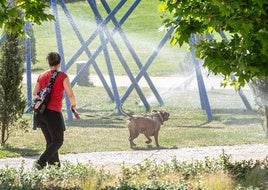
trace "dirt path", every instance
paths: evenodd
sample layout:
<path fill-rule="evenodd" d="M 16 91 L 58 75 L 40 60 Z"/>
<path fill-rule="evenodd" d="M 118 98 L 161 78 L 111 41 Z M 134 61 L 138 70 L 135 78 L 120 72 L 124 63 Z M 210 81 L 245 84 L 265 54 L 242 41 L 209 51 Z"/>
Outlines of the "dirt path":
<path fill-rule="evenodd" d="M 198 88 L 197 84 L 197 80 L 195 74 L 191 74 L 193 75 L 185 76 L 180 76 L 158 77 L 150 77 L 151 80 L 155 86 L 155 87 L 160 88 L 169 88 L 173 87 L 174 89 L 174 86 L 179 88 L 196 89 Z M 221 76 L 216 76 L 212 75 L 210 76 L 206 73 L 203 77 L 204 82 L 207 89 L 233 89 L 233 87 L 229 86 L 228 86 L 224 88 L 220 86 L 221 83 L 223 79 Z M 116 85 L 119 87 L 120 86 L 126 86 L 126 87 L 130 86 L 131 82 L 128 76 L 115 76 Z M 97 75 L 90 75 L 90 80 L 93 84 L 95 86 L 103 86 L 102 82 L 101 81 Z M 149 87 L 148 83 L 143 76 L 138 82 L 139 87 Z M 31 78 L 32 83 L 35 83 L 37 79 L 38 75 L 37 74 L 33 74 L 32 73 Z M 110 83 L 110 79 L 108 75 L 104 75 L 104 77 L 109 86 Z M 23 79 L 23 83 L 27 83 L 27 78 L 25 73 Z M 69 75 L 71 81 L 75 76 L 73 75 Z M 249 87 L 245 87 L 246 90 Z"/>
<path fill-rule="evenodd" d="M 94 165 L 99 166 L 104 166 L 107 170 L 111 170 L 115 171 L 120 169 L 120 167 L 123 163 L 129 167 L 133 166 L 137 164 L 143 164 L 147 160 L 152 160 L 159 163 L 164 162 L 170 163 L 173 158 L 175 158 L 179 161 L 183 161 L 202 160 L 207 157 L 211 158 L 215 158 L 224 152 L 228 155 L 231 155 L 231 159 L 235 161 L 242 160 L 250 160 L 248 159 L 258 160 L 256 159 L 262 160 L 268 157 L 268 144 L 254 144 L 252 145 L 230 146 L 218 146 L 200 147 L 186 148 L 170 149 L 148 150 L 119 151 L 99 152 L 84 153 L 72 154 L 60 155 L 60 159 L 64 162 L 67 161 L 73 163 L 86 163 L 90 162 Z M 39 157 L 35 156 L 33 157 L 24 157 L 14 158 L 0 159 L 0 168 L 7 166 L 16 168 L 20 167 L 23 162 L 26 169 L 32 168 L 33 162 Z"/>

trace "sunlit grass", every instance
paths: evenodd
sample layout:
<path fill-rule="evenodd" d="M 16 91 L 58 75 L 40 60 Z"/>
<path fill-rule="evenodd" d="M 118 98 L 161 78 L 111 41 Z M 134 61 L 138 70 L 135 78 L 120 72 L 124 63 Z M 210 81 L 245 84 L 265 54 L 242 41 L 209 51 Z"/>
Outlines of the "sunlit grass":
<path fill-rule="evenodd" d="M 159 132 L 159 141 L 161 148 L 173 149 L 175 148 L 201 146 L 217 146 L 246 144 L 263 143 L 267 143 L 268 140 L 262 128 L 262 120 L 258 114 L 254 111 L 248 111 L 244 108 L 239 97 L 233 97 L 231 105 L 235 105 L 235 108 L 229 107 L 225 102 L 225 96 L 217 96 L 216 91 L 208 92 L 211 97 L 218 97 L 218 103 L 214 104 L 212 110 L 214 119 L 211 121 L 207 121 L 207 116 L 205 111 L 199 108 L 199 99 L 195 97 L 193 91 L 179 91 L 176 92 L 173 100 L 169 99 L 163 107 L 156 103 L 152 104 L 151 109 L 166 109 L 170 114 L 170 119 L 164 123 Z M 60 152 L 61 154 L 85 152 L 106 151 L 114 151 L 131 150 L 128 142 L 129 133 L 126 124 L 126 117 L 118 114 L 115 108 L 115 103 L 111 101 L 105 90 L 100 87 L 81 87 L 77 85 L 74 88 L 77 99 L 77 109 L 81 116 L 81 120 L 68 121 L 66 113 L 65 106 L 63 111 L 66 123 L 65 140 Z M 40 129 L 32 130 L 31 114 L 25 114 L 24 116 L 29 123 L 28 133 L 19 130 L 10 136 L 7 147 L 1 147 L 1 151 L 0 157 L 41 154 L 45 147 L 45 141 Z M 132 113 L 146 113 L 145 107 L 137 104 L 140 100 L 137 94 L 133 92 L 123 106 L 126 111 Z M 145 143 L 146 139 L 142 134 L 134 141 L 137 145 L 137 149 L 156 149 L 154 139 L 150 146 Z M 144 87 L 143 92 L 150 95 L 150 90 Z M 126 88 L 119 88 L 119 93 L 122 94 Z M 225 91 L 226 95 L 232 94 L 232 91 Z"/>
<path fill-rule="evenodd" d="M 231 190 L 235 189 L 235 184 L 234 177 L 231 175 L 223 171 L 219 171 L 218 173 L 211 173 L 205 174 L 201 177 L 202 185 L 204 189 L 222 190 Z"/>

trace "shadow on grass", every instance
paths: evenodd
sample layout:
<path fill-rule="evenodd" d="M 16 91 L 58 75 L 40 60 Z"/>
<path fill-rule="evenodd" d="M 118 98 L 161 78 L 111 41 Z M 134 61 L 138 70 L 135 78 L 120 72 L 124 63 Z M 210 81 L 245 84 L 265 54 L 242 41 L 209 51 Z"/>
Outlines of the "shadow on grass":
<path fill-rule="evenodd" d="M 255 110 L 248 110 L 245 108 L 246 109 L 234 108 L 232 109 L 212 109 L 212 113 L 215 114 L 230 114 L 234 115 L 232 114 L 239 115 L 256 115 L 257 113 L 257 111 Z"/>
<path fill-rule="evenodd" d="M 261 124 L 263 122 L 262 119 L 258 118 L 243 118 L 239 119 L 235 118 L 229 118 L 231 119 L 227 119 L 229 120 L 223 123 L 226 125 L 242 125 L 257 124 Z"/>
<path fill-rule="evenodd" d="M 9 152 L 11 156 L 12 154 L 14 157 L 14 153 L 15 154 L 19 156 L 25 157 L 26 156 L 32 156 L 37 155 L 39 154 L 37 150 L 26 148 L 22 147 L 22 148 L 15 147 L 11 147 L 11 146 L 7 144 L 5 145 L 2 147 L 1 146 L 1 151 L 4 151 L 8 153 L 6 154 L 7 156 Z"/>
<path fill-rule="evenodd" d="M 180 128 L 203 128 L 206 129 L 204 128 L 211 129 L 209 128 L 217 129 L 224 128 L 222 127 L 218 127 L 206 126 L 206 124 L 208 124 L 212 121 L 207 121 L 200 124 L 192 125 L 187 125 L 177 126 Z"/>
<path fill-rule="evenodd" d="M 87 119 L 83 118 L 81 120 L 77 121 L 76 120 L 72 121 L 66 121 L 66 124 L 73 127 L 78 127 L 95 128 L 124 128 L 127 126 L 123 125 L 126 123 L 121 121 L 123 120 L 119 120 L 112 118 L 106 118 L 98 117 L 96 118 L 91 118 Z"/>
<path fill-rule="evenodd" d="M 179 148 L 175 146 L 171 147 L 165 147 L 160 145 L 160 147 L 158 147 L 151 145 L 147 145 L 147 147 L 140 147 L 136 146 L 138 147 L 133 147 L 132 150 L 137 151 L 141 151 L 156 150 L 164 150 L 167 149 L 165 150 L 173 149 L 177 149 Z"/>
<path fill-rule="evenodd" d="M 218 126 L 214 127 L 210 125 L 211 126 L 205 126 L 208 124 L 213 121 L 218 121 L 224 124 L 225 125 L 241 125 L 258 124 L 262 123 L 262 119 L 257 115 L 257 111 L 253 110 L 241 109 L 213 109 L 212 112 L 213 116 L 213 120 L 211 121 L 206 121 L 202 123 L 191 125 L 193 124 L 186 125 L 182 125 L 177 127 L 186 128 L 204 128 L 211 129 L 209 128 L 216 129 L 221 129 L 225 127 L 220 127 Z"/>
<path fill-rule="evenodd" d="M 125 127 L 126 120 L 127 118 L 109 110 L 97 110 L 99 111 L 93 110 L 80 110 L 82 109 L 78 110 L 81 119 L 80 120 L 66 121 L 66 124 L 70 126 L 77 127 L 96 128 L 100 127 L 101 128 L 125 128 L 126 126 Z"/>
<path fill-rule="evenodd" d="M 213 117 L 215 121 L 224 121 L 223 124 L 228 125 L 243 125 L 256 124 L 260 124 L 262 123 L 262 119 L 257 116 L 257 112 L 253 110 L 239 109 L 216 109 L 212 111 L 217 115 Z"/>

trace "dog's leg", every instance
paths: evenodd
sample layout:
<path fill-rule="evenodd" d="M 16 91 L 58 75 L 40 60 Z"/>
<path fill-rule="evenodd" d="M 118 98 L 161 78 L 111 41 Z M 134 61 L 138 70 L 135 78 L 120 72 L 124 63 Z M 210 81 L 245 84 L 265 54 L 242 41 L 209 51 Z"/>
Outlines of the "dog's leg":
<path fill-rule="evenodd" d="M 132 141 L 139 136 L 139 133 L 131 130 L 129 130 L 130 134 L 129 139 L 130 143 L 130 147 L 132 148 L 134 148 L 132 147 L 137 145 Z"/>
<path fill-rule="evenodd" d="M 152 140 L 149 135 L 144 134 L 146 135 L 145 136 L 148 140 L 145 142 L 148 144 L 152 142 Z"/>
<path fill-rule="evenodd" d="M 130 147 L 132 148 L 134 148 L 132 147 L 137 145 L 132 141 L 134 140 L 130 135 L 129 139 L 130 143 Z"/>
<path fill-rule="evenodd" d="M 157 147 L 161 147 L 160 146 L 158 142 L 158 133 L 157 131 L 154 135 L 155 142 Z"/>

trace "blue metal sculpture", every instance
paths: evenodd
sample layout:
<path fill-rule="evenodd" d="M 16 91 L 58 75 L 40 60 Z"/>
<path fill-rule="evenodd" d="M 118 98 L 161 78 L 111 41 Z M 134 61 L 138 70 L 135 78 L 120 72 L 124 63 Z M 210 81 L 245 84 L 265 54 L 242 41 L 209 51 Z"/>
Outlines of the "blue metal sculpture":
<path fill-rule="evenodd" d="M 62 57 L 61 69 L 66 72 L 77 60 L 83 52 L 87 55 L 88 59 L 80 70 L 71 82 L 72 87 L 76 84 L 81 74 L 92 65 L 96 72 L 111 100 L 115 102 L 118 113 L 120 113 L 119 105 L 126 101 L 131 92 L 135 89 L 146 109 L 149 110 L 150 106 L 138 83 L 143 76 L 160 105 L 165 104 L 150 78 L 147 72 L 148 69 L 155 59 L 161 49 L 169 38 L 173 31 L 171 27 L 164 36 L 145 63 L 143 64 L 131 44 L 123 30 L 122 26 L 140 2 L 142 0 L 133 0 L 133 2 L 120 19 L 116 19 L 116 15 L 120 9 L 124 6 L 127 0 L 120 0 L 112 10 L 106 0 L 100 0 L 101 4 L 107 13 L 106 17 L 102 18 L 95 0 L 87 0 L 90 7 L 93 12 L 97 27 L 86 40 L 83 38 L 70 13 L 66 6 L 64 0 L 51 0 L 51 6 L 55 19 L 55 27 L 58 51 Z M 60 24 L 61 19 L 59 18 L 58 11 L 58 5 L 61 7 L 77 38 L 81 45 L 68 61 L 65 60 L 64 51 L 64 46 L 62 40 L 62 36 Z M 107 46 L 108 44 L 112 47 L 129 78 L 131 83 L 122 97 L 120 97 L 117 86 L 109 53 Z M 195 59 L 193 48 L 191 53 L 194 61 L 200 100 L 202 109 L 206 110 L 208 120 L 212 120 L 213 118 L 209 102 L 200 67 L 200 63 L 199 60 Z M 113 36 L 117 33 L 121 37 L 132 57 L 139 69 L 137 76 L 134 76 L 125 59 Z M 27 80 L 28 100 L 32 100 L 31 93 L 31 62 L 30 41 L 28 38 L 26 42 L 28 52 L 26 57 L 27 67 Z M 107 67 L 112 90 L 110 88 L 96 62 L 96 58 L 101 54 L 99 53 L 104 53 L 105 60 Z M 101 42 L 95 51 L 91 52 L 89 46 L 98 36 Z M 72 114 L 69 108 L 70 103 L 67 97 L 66 100 L 68 120 L 73 120 Z M 107 27 L 107 25 L 111 21 L 115 27 L 112 30 Z M 190 39 L 190 44 L 195 44 L 195 37 L 193 34 Z M 244 95 L 243 99 L 247 109 L 251 108 L 249 104 L 245 103 L 247 101 Z M 26 30 L 28 30 L 28 22 L 26 25 Z"/>
<path fill-rule="evenodd" d="M 167 40 L 167 38 L 170 34 L 165 36 L 164 39 L 157 48 L 149 59 L 148 63 L 146 63 L 144 67 L 127 38 L 121 27 L 122 25 L 137 6 L 141 0 L 135 0 L 118 22 L 115 15 L 123 6 L 128 0 L 121 0 L 112 10 L 105 0 L 100 0 L 107 13 L 107 17 L 102 18 L 98 10 L 95 0 L 88 0 L 88 3 L 94 14 L 97 25 L 97 29 L 85 41 L 82 37 L 63 0 L 59 0 L 58 3 L 62 8 L 76 35 L 81 43 L 81 46 L 66 64 L 64 59 L 61 65 L 65 65 L 61 70 L 66 71 L 75 62 L 80 55 L 84 52 L 88 55 L 88 59 L 84 65 L 71 82 L 72 85 L 75 85 L 81 73 L 91 65 L 92 65 L 99 77 L 111 100 L 115 101 L 118 112 L 120 112 L 119 107 L 121 103 L 123 103 L 134 88 L 137 92 L 146 109 L 149 110 L 150 106 L 146 98 L 138 84 L 139 79 L 144 76 L 154 94 L 161 105 L 164 103 L 156 88 L 148 75 L 146 71 L 161 48 Z M 126 72 L 132 84 L 132 85 L 121 99 L 119 95 L 108 50 L 106 46 L 109 42 Z M 113 38 L 115 33 L 119 33 L 136 63 L 141 70 L 140 74 L 135 78 L 133 75 L 116 42 Z M 63 46 L 61 38 L 61 33 L 59 25 L 60 20 L 57 11 L 57 3 L 55 0 L 51 0 L 51 5 L 55 18 L 55 24 L 58 48 L 59 53 L 64 57 Z M 98 56 L 102 51 L 105 55 L 105 59 L 109 74 L 112 91 L 109 87 L 95 61 Z M 88 47 L 98 35 L 100 38 L 101 44 L 95 51 L 91 53 Z M 111 20 L 115 26 L 111 32 L 106 26 Z M 71 120 L 71 114 L 67 116 Z M 67 106 L 69 105 L 67 101 Z"/>

